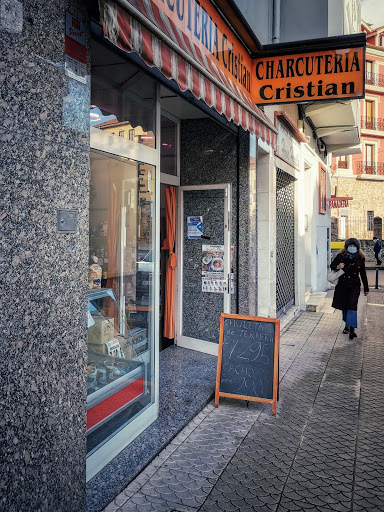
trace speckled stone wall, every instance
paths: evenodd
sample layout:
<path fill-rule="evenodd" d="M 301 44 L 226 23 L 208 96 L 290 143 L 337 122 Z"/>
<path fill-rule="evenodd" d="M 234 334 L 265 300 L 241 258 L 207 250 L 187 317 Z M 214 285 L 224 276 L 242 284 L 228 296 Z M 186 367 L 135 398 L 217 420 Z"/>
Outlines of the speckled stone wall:
<path fill-rule="evenodd" d="M 2 0 L 0 10 L 0 239 L 0 317 L 1 361 L 0 400 L 1 414 L 0 509 L 8 512 L 41 511 L 85 511 L 85 428 L 86 406 L 85 386 L 88 240 L 89 114 L 89 83 L 83 84 L 68 78 L 64 71 L 65 9 L 86 21 L 87 16 L 82 2 L 54 0 Z M 57 208 L 78 209 L 78 226 L 75 234 L 57 234 Z"/>
<path fill-rule="evenodd" d="M 231 313 L 249 314 L 249 304 L 255 302 L 255 285 L 249 288 L 249 276 L 255 281 L 256 260 L 248 256 L 256 253 L 256 225 L 255 220 L 256 210 L 254 206 L 255 196 L 250 178 L 250 134 L 240 129 L 238 136 L 209 119 L 183 121 L 181 125 L 181 185 L 195 185 L 232 183 L 232 246 L 234 246 L 234 274 L 235 292 L 232 296 L 231 305 Z M 205 311 L 204 305 L 194 299 L 193 294 L 188 293 L 184 297 L 183 312 L 186 326 L 191 326 L 196 320 L 200 308 Z M 196 263 L 200 269 L 193 277 L 189 275 L 184 290 L 194 287 L 201 290 L 201 258 Z M 189 215 L 202 215 L 196 209 L 194 213 L 190 212 Z M 213 244 L 210 240 L 199 241 L 199 243 Z M 204 293 L 203 295 L 217 296 L 219 294 Z M 250 247 L 254 248 L 250 254 Z M 185 299 L 190 297 L 189 303 Z M 206 301 L 212 301 L 212 297 Z M 205 204 L 203 200 L 202 209 Z"/>

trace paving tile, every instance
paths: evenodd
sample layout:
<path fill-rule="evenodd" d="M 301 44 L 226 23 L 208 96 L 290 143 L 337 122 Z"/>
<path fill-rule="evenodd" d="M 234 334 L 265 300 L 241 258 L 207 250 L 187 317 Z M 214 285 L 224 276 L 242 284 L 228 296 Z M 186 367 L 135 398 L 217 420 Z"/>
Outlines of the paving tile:
<path fill-rule="evenodd" d="M 218 409 L 211 402 L 123 492 L 106 512 L 153 512 L 234 512 L 261 511 L 288 512 L 308 510 L 325 511 L 384 511 L 384 449 L 382 429 L 384 422 L 382 369 L 384 365 L 384 347 L 380 335 L 384 329 L 384 319 L 360 302 L 358 315 L 359 325 L 364 326 L 364 317 L 370 324 L 369 332 L 360 326 L 358 342 L 351 343 L 341 332 L 343 326 L 339 312 L 301 313 L 281 335 L 280 354 L 280 398 L 276 417 L 271 417 L 271 405 L 253 404 L 247 409 L 242 401 L 222 399 Z"/>

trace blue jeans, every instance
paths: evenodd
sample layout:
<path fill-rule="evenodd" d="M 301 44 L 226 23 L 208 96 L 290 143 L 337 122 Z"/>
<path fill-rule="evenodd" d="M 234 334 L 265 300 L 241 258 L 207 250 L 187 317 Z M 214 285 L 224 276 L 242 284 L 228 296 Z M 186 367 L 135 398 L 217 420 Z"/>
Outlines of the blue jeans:
<path fill-rule="evenodd" d="M 347 327 L 352 327 L 357 328 L 357 311 L 351 310 L 343 310 L 342 313 L 343 317 L 343 321 L 344 321 Z"/>

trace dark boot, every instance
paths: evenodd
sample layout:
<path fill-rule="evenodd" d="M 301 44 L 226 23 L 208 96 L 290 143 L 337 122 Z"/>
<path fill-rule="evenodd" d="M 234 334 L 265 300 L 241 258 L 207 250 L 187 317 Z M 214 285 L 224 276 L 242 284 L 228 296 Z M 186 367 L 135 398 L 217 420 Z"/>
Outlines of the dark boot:
<path fill-rule="evenodd" d="M 344 333 L 342 334 L 348 334 L 350 330 L 351 329 L 347 326 L 345 326 L 342 332 Z"/>
<path fill-rule="evenodd" d="M 357 335 L 355 332 L 355 328 L 354 327 L 350 327 L 349 334 L 349 339 L 352 339 L 358 336 Z"/>

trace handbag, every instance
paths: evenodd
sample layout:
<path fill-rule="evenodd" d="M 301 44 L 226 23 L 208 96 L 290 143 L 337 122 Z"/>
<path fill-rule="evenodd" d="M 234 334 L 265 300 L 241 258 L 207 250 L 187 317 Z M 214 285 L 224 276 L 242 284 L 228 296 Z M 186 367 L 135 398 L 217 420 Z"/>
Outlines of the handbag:
<path fill-rule="evenodd" d="M 342 269 L 338 269 L 340 270 L 330 270 L 327 275 L 327 280 L 331 283 L 337 285 L 338 281 L 340 276 L 344 274 L 344 270 Z"/>

